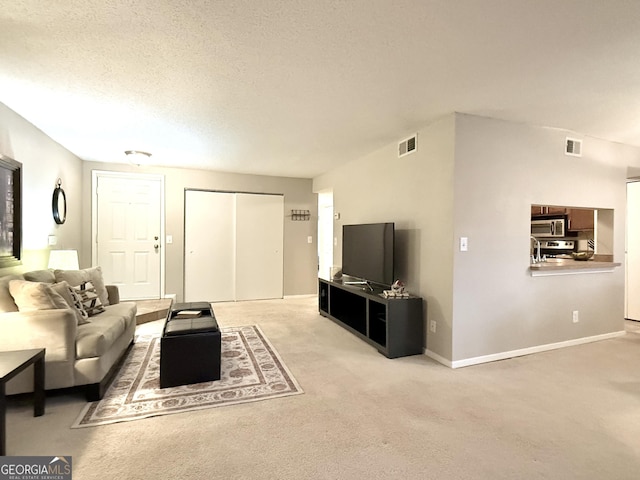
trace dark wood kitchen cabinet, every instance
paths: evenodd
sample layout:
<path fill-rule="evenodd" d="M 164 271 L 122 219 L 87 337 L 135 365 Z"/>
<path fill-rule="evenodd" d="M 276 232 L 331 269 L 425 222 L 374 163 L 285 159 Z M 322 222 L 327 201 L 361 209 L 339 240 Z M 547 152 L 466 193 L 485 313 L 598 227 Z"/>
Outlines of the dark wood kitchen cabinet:
<path fill-rule="evenodd" d="M 552 215 L 562 215 L 567 214 L 569 210 L 565 207 L 557 207 L 549 206 L 551 207 L 547 207 L 547 214 Z"/>
<path fill-rule="evenodd" d="M 532 205 L 531 208 L 531 214 L 532 218 L 540 216 L 557 215 L 566 215 L 568 222 L 567 231 L 574 232 L 594 230 L 594 209 L 576 208 L 554 206 Z"/>
<path fill-rule="evenodd" d="M 568 219 L 569 223 L 568 228 L 569 231 L 583 231 L 594 230 L 594 209 L 569 209 L 568 215 Z"/>
<path fill-rule="evenodd" d="M 550 206 L 532 205 L 531 208 L 531 216 L 552 215 L 563 215 L 567 214 L 569 209 L 565 207 Z"/>
<path fill-rule="evenodd" d="M 531 215 L 534 216 L 543 215 L 546 207 L 538 205 L 532 205 L 531 208 Z"/>

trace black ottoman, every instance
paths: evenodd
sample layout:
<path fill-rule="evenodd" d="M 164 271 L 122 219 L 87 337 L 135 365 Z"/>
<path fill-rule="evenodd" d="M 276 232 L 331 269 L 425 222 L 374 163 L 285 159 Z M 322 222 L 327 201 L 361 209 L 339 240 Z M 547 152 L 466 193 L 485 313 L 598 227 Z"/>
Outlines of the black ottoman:
<path fill-rule="evenodd" d="M 205 302 L 176 303 L 168 313 L 161 339 L 160 364 L 160 387 L 163 388 L 196 383 L 219 380 L 221 375 L 221 335 L 212 309 L 209 303 Z"/>

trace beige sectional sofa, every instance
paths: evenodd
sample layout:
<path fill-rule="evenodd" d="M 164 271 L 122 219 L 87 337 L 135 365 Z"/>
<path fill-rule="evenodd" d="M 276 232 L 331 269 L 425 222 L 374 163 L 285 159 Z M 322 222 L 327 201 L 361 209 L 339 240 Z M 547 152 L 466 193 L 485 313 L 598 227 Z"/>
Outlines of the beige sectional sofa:
<path fill-rule="evenodd" d="M 0 278 L 0 351 L 45 347 L 45 386 L 47 390 L 87 385 L 87 399 L 92 400 L 101 399 L 120 359 L 133 342 L 136 323 L 136 304 L 132 302 L 119 302 L 117 287 L 103 285 L 100 267 L 76 271 L 40 270 Z M 33 376 L 31 367 L 7 383 L 7 394 L 30 392 L 33 388 Z M 88 310 L 93 316 L 86 315 Z"/>

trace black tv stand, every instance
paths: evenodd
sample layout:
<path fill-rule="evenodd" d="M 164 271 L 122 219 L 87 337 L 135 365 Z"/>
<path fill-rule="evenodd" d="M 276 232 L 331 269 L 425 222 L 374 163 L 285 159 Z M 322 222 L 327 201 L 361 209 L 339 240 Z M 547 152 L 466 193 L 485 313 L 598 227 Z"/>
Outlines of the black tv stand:
<path fill-rule="evenodd" d="M 338 282 L 319 279 L 319 313 L 343 327 L 374 347 L 381 353 L 389 358 L 393 358 L 423 353 L 424 333 L 424 326 L 422 314 L 423 302 L 422 298 L 413 296 L 406 298 L 383 298 L 382 290 L 370 292 L 363 289 Z"/>

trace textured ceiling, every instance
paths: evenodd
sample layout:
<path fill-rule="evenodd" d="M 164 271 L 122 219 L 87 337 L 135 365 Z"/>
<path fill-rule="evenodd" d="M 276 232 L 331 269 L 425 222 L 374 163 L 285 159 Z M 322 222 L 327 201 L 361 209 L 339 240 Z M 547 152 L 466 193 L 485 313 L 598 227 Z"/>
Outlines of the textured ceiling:
<path fill-rule="evenodd" d="M 560 128 L 640 146 L 640 2 L 615 0 L 215 0 L 209 1 L 115 0 L 0 0 L 0 100 L 81 158 L 94 161 L 125 162 L 123 151 L 133 149 L 152 151 L 152 164 L 309 178 L 404 137 L 430 121 L 455 111 Z"/>

